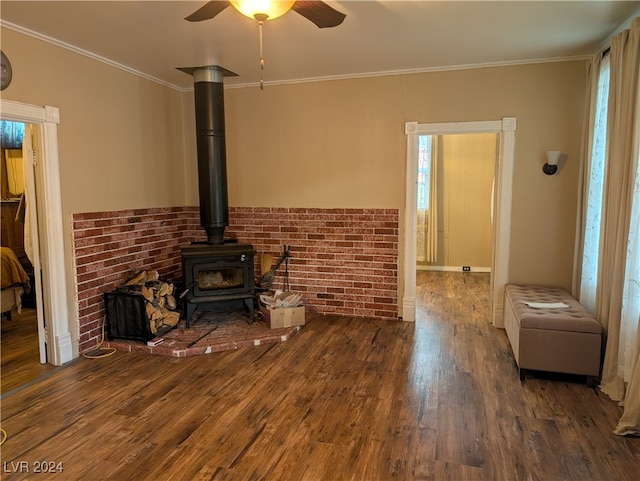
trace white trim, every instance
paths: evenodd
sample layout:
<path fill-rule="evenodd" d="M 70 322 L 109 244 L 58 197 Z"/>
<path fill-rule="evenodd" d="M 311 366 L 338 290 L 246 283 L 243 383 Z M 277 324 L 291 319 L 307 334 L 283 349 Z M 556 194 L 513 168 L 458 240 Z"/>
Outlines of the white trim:
<path fill-rule="evenodd" d="M 412 298 L 404 296 L 403 299 L 403 315 L 399 317 L 404 321 L 413 322 L 415 321 L 415 310 L 416 302 L 415 297 Z"/>
<path fill-rule="evenodd" d="M 0 112 L 3 120 L 8 120 L 29 123 L 41 123 L 45 122 L 46 116 L 45 109 L 41 107 L 37 106 L 0 99 Z"/>
<path fill-rule="evenodd" d="M 47 322 L 49 362 L 55 365 L 60 365 L 73 359 L 73 353 L 67 302 L 64 242 L 62 215 L 57 132 L 57 127 L 60 120 L 59 109 L 49 106 L 41 107 L 0 99 L 0 110 L 2 119 L 34 124 L 39 127 L 42 144 L 38 159 L 41 175 L 38 179 L 39 231 L 41 250 L 45 318 Z"/>
<path fill-rule="evenodd" d="M 265 86 L 285 85 L 338 80 L 343 80 L 363 78 L 370 78 L 400 75 L 406 75 L 464 70 L 471 70 L 487 68 L 492 68 L 509 67 L 523 65 L 530 65 L 546 63 L 553 63 L 573 61 L 584 61 L 590 59 L 592 55 L 576 55 L 576 56 L 530 59 L 511 61 L 479 63 L 480 64 L 465 64 L 446 66 L 429 67 L 412 69 L 403 69 L 384 71 L 357 73 L 338 75 L 283 80 L 265 81 Z M 251 83 L 237 83 L 225 85 L 225 88 L 249 88 L 259 86 L 258 82 Z"/>
<path fill-rule="evenodd" d="M 496 223 L 494 229 L 494 263 L 491 284 L 491 321 L 494 326 L 504 328 L 504 289 L 509 280 L 510 246 L 513 176 L 515 157 L 515 134 L 517 126 L 517 121 L 515 117 L 503 118 L 500 146 L 499 162 L 497 172 L 496 199 Z"/>
<path fill-rule="evenodd" d="M 506 117 L 499 121 L 461 122 L 421 124 L 414 122 L 405 122 L 405 131 L 407 138 L 405 221 L 404 272 L 403 317 L 404 321 L 415 321 L 416 273 L 416 197 L 418 134 L 434 135 L 464 133 L 500 133 L 500 146 L 497 164 L 496 185 L 496 210 L 494 230 L 493 263 L 491 270 L 491 323 L 497 327 L 504 327 L 503 308 L 504 286 L 508 283 L 509 274 L 512 183 L 515 148 L 515 134 L 517 121 L 515 117 Z M 404 305 L 410 307 L 413 303 L 413 310 L 404 311 Z"/>
<path fill-rule="evenodd" d="M 410 322 L 415 322 L 416 286 L 416 261 L 417 239 L 417 182 L 418 134 L 418 122 L 405 122 L 405 134 L 407 134 L 406 192 L 405 207 L 405 214 L 404 283 L 404 292 L 402 298 L 402 320 Z"/>
<path fill-rule="evenodd" d="M 439 135 L 456 134 L 475 133 L 500 133 L 502 130 L 502 121 L 472 121 L 468 122 L 450 122 L 442 123 L 416 124 L 415 132 L 416 134 Z"/>

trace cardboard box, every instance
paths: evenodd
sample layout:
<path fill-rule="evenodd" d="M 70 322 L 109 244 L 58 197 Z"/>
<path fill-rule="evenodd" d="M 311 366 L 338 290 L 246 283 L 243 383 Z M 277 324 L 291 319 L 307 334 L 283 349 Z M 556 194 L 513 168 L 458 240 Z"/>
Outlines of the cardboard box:
<path fill-rule="evenodd" d="M 283 328 L 295 326 L 300 326 L 305 324 L 305 306 L 293 307 L 288 307 L 271 309 L 265 306 L 260 306 L 260 310 L 264 317 L 266 324 L 272 329 Z"/>

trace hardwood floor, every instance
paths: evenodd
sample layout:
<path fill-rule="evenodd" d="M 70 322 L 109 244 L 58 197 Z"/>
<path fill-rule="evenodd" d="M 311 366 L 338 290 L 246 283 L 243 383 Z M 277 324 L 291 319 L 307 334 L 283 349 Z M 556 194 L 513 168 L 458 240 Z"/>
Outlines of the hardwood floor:
<path fill-rule="evenodd" d="M 1 324 L 0 349 L 1 364 L 0 377 L 0 392 L 4 394 L 37 379 L 41 375 L 54 369 L 54 366 L 40 363 L 39 358 L 39 351 L 36 310 L 35 308 L 23 308 L 21 314 L 13 309 L 11 322 L 3 317 Z"/>
<path fill-rule="evenodd" d="M 520 383 L 505 332 L 488 324 L 488 274 L 420 273 L 418 322 L 410 323 L 332 316 L 315 318 L 287 342 L 187 358 L 171 358 L 124 352 L 100 359 L 82 359 L 36 383 L 2 398 L 2 427 L 9 436 L 2 447 L 3 479 L 102 480 L 523 480 L 637 480 L 640 463 L 640 439 L 617 437 L 612 432 L 622 410 L 604 395 L 586 386 L 581 379 L 541 375 Z M 34 477 L 35 463 L 44 461 L 62 472 Z"/>

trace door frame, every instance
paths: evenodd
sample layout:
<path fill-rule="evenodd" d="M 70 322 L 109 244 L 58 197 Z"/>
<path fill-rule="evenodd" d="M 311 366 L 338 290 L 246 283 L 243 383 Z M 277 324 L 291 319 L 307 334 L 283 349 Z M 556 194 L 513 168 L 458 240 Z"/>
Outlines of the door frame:
<path fill-rule="evenodd" d="M 492 324 L 497 327 L 504 328 L 504 288 L 509 278 L 510 248 L 510 232 L 512 200 L 512 184 L 515 153 L 515 137 L 517 121 L 516 117 L 506 117 L 501 120 L 493 121 L 431 123 L 405 122 L 405 132 L 407 140 L 404 262 L 404 291 L 402 301 L 403 321 L 415 322 L 416 287 L 417 189 L 418 135 L 433 135 L 487 133 L 499 133 L 499 150 L 496 165 L 496 184 L 494 198 L 494 219 L 490 303 L 490 316 Z"/>
<path fill-rule="evenodd" d="M 4 120 L 15 121 L 35 125 L 39 141 L 37 146 L 41 151 L 37 153 L 36 163 L 39 174 L 37 178 L 38 204 L 38 231 L 42 279 L 42 291 L 44 318 L 46 322 L 45 334 L 48 362 L 54 365 L 61 365 L 73 359 L 73 350 L 67 301 L 66 272 L 59 166 L 57 129 L 60 122 L 59 108 L 49 106 L 36 106 L 8 100 L 0 99 L 0 117 Z"/>

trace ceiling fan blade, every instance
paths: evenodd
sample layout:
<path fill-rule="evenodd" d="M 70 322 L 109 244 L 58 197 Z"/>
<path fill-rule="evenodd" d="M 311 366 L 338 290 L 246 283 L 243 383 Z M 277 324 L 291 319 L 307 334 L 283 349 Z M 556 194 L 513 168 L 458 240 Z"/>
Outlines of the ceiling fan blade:
<path fill-rule="evenodd" d="M 320 28 L 326 28 L 338 26 L 342 23 L 346 15 L 336 10 L 322 1 L 296 1 L 292 8 L 295 11 L 312 22 Z"/>
<path fill-rule="evenodd" d="M 227 0 L 211 0 L 199 9 L 190 15 L 184 18 L 188 21 L 193 22 L 203 21 L 210 19 L 214 17 L 230 5 Z"/>

